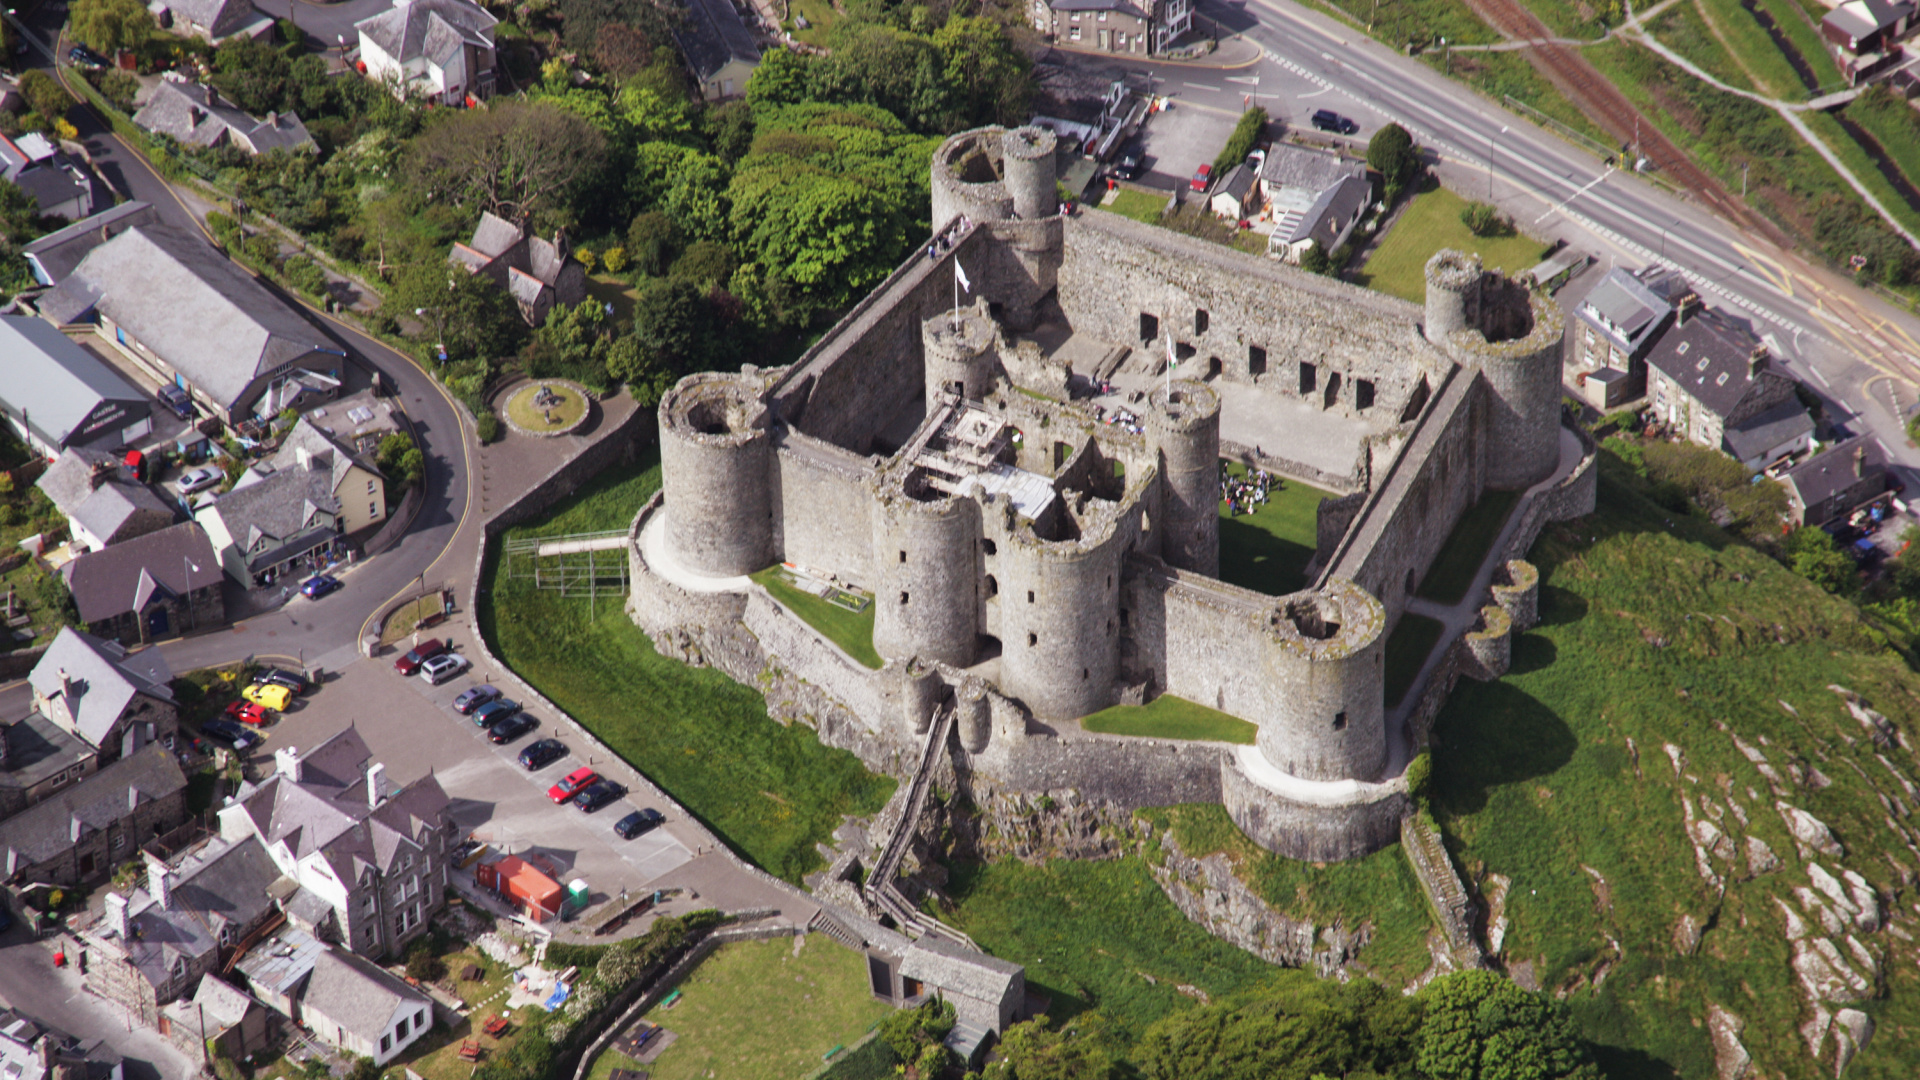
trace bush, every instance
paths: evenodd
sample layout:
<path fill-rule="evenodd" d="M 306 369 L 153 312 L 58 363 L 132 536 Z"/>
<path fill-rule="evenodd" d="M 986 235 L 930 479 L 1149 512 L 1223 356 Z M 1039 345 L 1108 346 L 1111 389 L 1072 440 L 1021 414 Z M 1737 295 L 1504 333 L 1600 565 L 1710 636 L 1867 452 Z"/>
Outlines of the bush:
<path fill-rule="evenodd" d="M 141 85 L 131 73 L 117 69 L 104 69 L 86 71 L 86 77 L 107 101 L 122 112 L 130 114 L 135 111 L 135 97 Z"/>
<path fill-rule="evenodd" d="M 412 947 L 406 958 L 406 972 L 408 977 L 423 982 L 433 982 L 445 977 L 447 968 L 444 960 L 424 943 Z"/>
<path fill-rule="evenodd" d="M 48 122 L 63 116 L 75 101 L 63 86 L 45 71 L 36 68 L 26 72 L 19 78 L 19 88 L 29 107 L 38 115 Z"/>
<path fill-rule="evenodd" d="M 1484 202 L 1475 201 L 1469 203 L 1461 212 L 1460 220 L 1475 236 L 1484 237 L 1504 235 L 1508 227 L 1505 221 L 1494 206 Z"/>
<path fill-rule="evenodd" d="M 1264 108 L 1256 107 L 1246 111 L 1241 117 L 1213 165 L 1213 176 L 1217 180 L 1223 177 L 1226 171 L 1243 162 L 1256 145 L 1265 130 L 1268 116 Z"/>
<path fill-rule="evenodd" d="M 1419 170 L 1420 160 L 1411 136 L 1405 129 L 1396 123 L 1389 123 L 1378 130 L 1369 142 L 1367 157 L 1369 166 L 1381 174 L 1386 191 L 1387 202 L 1391 203 L 1407 186 Z"/>
<path fill-rule="evenodd" d="M 501 425 L 498 417 L 491 409 L 482 410 L 476 421 L 476 436 L 482 445 L 489 444 L 498 440 L 501 434 Z"/>
<path fill-rule="evenodd" d="M 1328 255 L 1316 240 L 1310 243 L 1302 253 L 1300 259 L 1300 265 L 1302 269 L 1315 274 L 1326 275 L 1331 273 L 1331 261 Z"/>
<path fill-rule="evenodd" d="M 620 246 L 608 247 L 601 257 L 602 266 L 610 273 L 620 273 L 626 268 L 629 262 L 625 248 Z"/>

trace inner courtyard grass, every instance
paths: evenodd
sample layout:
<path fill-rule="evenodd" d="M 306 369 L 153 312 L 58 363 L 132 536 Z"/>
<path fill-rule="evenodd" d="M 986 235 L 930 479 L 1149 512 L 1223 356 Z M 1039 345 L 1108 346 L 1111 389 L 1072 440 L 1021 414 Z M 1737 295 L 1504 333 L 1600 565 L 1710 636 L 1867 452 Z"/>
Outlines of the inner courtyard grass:
<path fill-rule="evenodd" d="M 1443 624 L 1435 619 L 1409 612 L 1403 615 L 1387 641 L 1385 661 L 1385 701 L 1389 708 L 1399 706 L 1444 629 Z"/>
<path fill-rule="evenodd" d="M 1083 719 L 1082 726 L 1089 731 L 1120 735 L 1177 739 L 1218 741 L 1247 745 L 1253 745 L 1258 729 L 1254 724 L 1211 708 L 1168 694 L 1162 694 L 1150 702 L 1141 706 L 1123 705 L 1108 708 Z"/>
<path fill-rule="evenodd" d="M 864 957 L 821 935 L 726 944 L 702 962 L 679 987 L 680 997 L 671 1008 L 652 1008 L 643 1018 L 674 1033 L 678 1039 L 651 1064 L 643 1067 L 615 1051 L 604 1052 L 588 1074 L 594 1080 L 604 1080 L 617 1068 L 646 1071 L 654 1080 L 702 1080 L 707 1077 L 726 1077 L 730 1080 L 798 1080 L 821 1066 L 824 1055 L 838 1046 L 851 1045 L 892 1010 L 869 992 Z"/>
<path fill-rule="evenodd" d="M 1513 276 L 1538 264 L 1546 249 L 1541 243 L 1518 233 L 1494 237 L 1475 237 L 1459 218 L 1469 201 L 1446 189 L 1434 185 L 1413 199 L 1354 279 L 1363 285 L 1419 304 L 1425 296 L 1424 265 L 1437 251 L 1448 248 L 1479 255 L 1486 269 L 1499 268 Z"/>
<path fill-rule="evenodd" d="M 774 599 L 837 645 L 856 661 L 871 669 L 879 669 L 884 663 L 872 644 L 875 617 L 873 604 L 869 602 L 863 611 L 857 613 L 802 590 L 793 583 L 781 567 L 775 566 L 751 575 L 752 580 L 764 587 Z"/>
<path fill-rule="evenodd" d="M 1264 505 L 1258 505 L 1252 514 L 1230 514 L 1224 500 L 1219 504 L 1220 580 L 1268 595 L 1286 595 L 1307 586 L 1305 571 L 1317 546 L 1317 510 L 1321 499 L 1332 497 L 1329 492 L 1292 480 L 1285 480 Z M 1235 463 L 1228 466 L 1231 476 L 1245 476 L 1246 466 Z"/>
<path fill-rule="evenodd" d="M 509 577 L 496 554 L 486 568 L 479 623 L 495 655 L 652 779 L 742 855 L 794 883 L 823 862 L 814 845 L 826 841 L 845 816 L 877 813 L 895 786 L 893 779 L 869 773 L 852 754 L 823 746 L 809 727 L 773 722 L 760 694 L 709 668 L 694 668 L 660 655 L 619 604 L 601 604 L 593 617 L 586 602 L 535 589 L 529 576 Z M 622 528 L 660 485 L 656 450 L 635 467 L 608 469 L 547 513 L 506 532 L 508 537 L 544 536 Z"/>
<path fill-rule="evenodd" d="M 1421 598 L 1448 605 L 1460 603 L 1520 497 L 1518 492 L 1487 490 L 1457 523 L 1417 592 Z"/>

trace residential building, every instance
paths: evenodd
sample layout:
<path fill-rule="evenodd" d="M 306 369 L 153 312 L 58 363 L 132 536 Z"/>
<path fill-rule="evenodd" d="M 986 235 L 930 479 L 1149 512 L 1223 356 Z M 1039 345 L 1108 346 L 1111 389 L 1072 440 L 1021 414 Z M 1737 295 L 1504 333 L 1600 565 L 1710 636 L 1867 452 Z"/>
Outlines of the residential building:
<path fill-rule="evenodd" d="M 151 1028 L 160 1026 L 162 1006 L 192 992 L 200 981 L 280 918 L 272 893 L 282 874 L 263 846 L 252 837 L 233 842 L 213 837 L 170 861 L 152 852 L 142 853 L 146 866 L 145 888 L 106 896 L 104 915 L 82 933 L 88 951 L 87 984 L 98 995 L 121 1005 Z"/>
<path fill-rule="evenodd" d="M 1577 321 L 1570 334 L 1570 379 L 1580 385 L 1588 402 L 1600 408 L 1612 408 L 1644 395 L 1646 384 L 1646 356 L 1681 306 L 1698 306 L 1699 298 L 1680 272 L 1652 263 L 1636 272 L 1614 267 L 1573 311 Z"/>
<path fill-rule="evenodd" d="M 342 540 L 342 506 L 334 494 L 333 470 L 319 461 L 282 469 L 265 462 L 248 469 L 230 490 L 196 512 L 196 520 L 204 527 L 226 573 L 246 588 L 254 588 L 317 568 Z"/>
<path fill-rule="evenodd" d="M 304 416 L 283 436 L 280 446 L 267 463 L 277 471 L 311 470 L 325 473 L 329 479 L 331 493 L 339 507 L 339 527 L 343 534 L 351 535 L 386 521 L 385 477 L 372 460 L 333 438 L 314 423 L 309 416 Z"/>
<path fill-rule="evenodd" d="M 161 224 L 160 214 L 151 204 L 135 200 L 105 209 L 28 243 L 22 250 L 37 281 L 44 286 L 57 285 L 95 248 L 119 233 L 136 226 Z"/>
<path fill-rule="evenodd" d="M 1268 148 L 1259 170 L 1261 192 L 1274 224 L 1268 253 L 1296 266 L 1308 247 L 1317 244 L 1329 255 L 1345 243 L 1371 203 L 1372 189 L 1364 161 L 1328 151 L 1277 142 Z"/>
<path fill-rule="evenodd" d="M 224 624 L 226 620 L 222 567 L 204 528 L 191 520 L 73 559 L 59 568 L 81 618 L 93 634 L 129 646 L 142 645 L 185 632 Z"/>
<path fill-rule="evenodd" d="M 1735 437 L 1746 456 L 1771 462 L 1804 442 L 1805 434 L 1792 425 L 1782 425 L 1774 409 L 1797 399 L 1795 381 L 1770 370 L 1767 349 L 1745 322 L 1716 309 L 1686 303 L 1676 308 L 1672 326 L 1662 333 L 1647 353 L 1649 392 L 1654 417 L 1698 444 L 1715 450 L 1730 451 L 1729 433 L 1746 427 L 1749 434 Z M 1779 441 L 1770 446 L 1756 433 L 1760 427 L 1777 432 Z"/>
<path fill-rule="evenodd" d="M 1759 472 L 1786 459 L 1804 454 L 1812 448 L 1815 425 L 1812 417 L 1797 398 L 1784 401 L 1725 431 L 1723 450 L 1751 472 Z"/>
<path fill-rule="evenodd" d="M 238 36 L 258 40 L 266 38 L 273 31 L 273 18 L 255 8 L 251 0 L 160 0 L 159 5 L 149 4 L 161 26 L 183 36 L 192 36 L 217 44 Z"/>
<path fill-rule="evenodd" d="M 271 112 L 263 119 L 257 119 L 222 99 L 213 88 L 171 77 L 160 80 L 145 104 L 131 118 L 136 125 L 155 134 L 166 135 L 182 145 L 213 148 L 230 145 L 251 156 L 273 151 L 317 151 L 317 146 L 296 114 Z"/>
<path fill-rule="evenodd" d="M 166 528 L 176 521 L 174 510 L 147 485 L 138 481 L 119 455 L 90 449 L 74 448 L 63 451 L 35 483 L 67 520 L 72 540 L 85 549 L 94 551 Z"/>
<path fill-rule="evenodd" d="M 0 883 L 15 885 L 38 881 L 68 888 L 101 880 L 116 866 L 132 858 L 144 843 L 186 821 L 186 778 L 169 749 L 157 743 L 146 746 L 0 822 Z"/>
<path fill-rule="evenodd" d="M 901 954 L 869 951 L 869 972 L 877 995 L 904 1005 L 926 994 L 935 994 L 954 1006 L 956 1025 L 945 1043 L 971 1065 L 990 1034 L 1004 1032 L 1019 1017 L 1025 1001 L 1024 969 L 1019 965 L 958 946 L 935 935 L 928 935 L 908 944 Z"/>
<path fill-rule="evenodd" d="M 484 211 L 470 243 L 455 243 L 448 260 L 474 274 L 484 275 L 511 293 L 528 325 L 539 326 L 555 305 L 572 307 L 586 298 L 586 274 L 584 266 L 574 259 L 564 234 L 556 233 L 551 241 L 533 236 L 528 229 Z"/>
<path fill-rule="evenodd" d="M 0 726 L 0 819 L 4 819 L 44 799 L 55 792 L 79 781 L 94 771 L 98 764 L 98 752 L 94 747 L 37 711 L 16 722 Z"/>
<path fill-rule="evenodd" d="M 1191 0 L 1052 0 L 1044 5 L 1036 2 L 1033 10 L 1036 29 L 1068 47 L 1102 52 L 1157 56 L 1192 29 L 1193 5 Z"/>
<path fill-rule="evenodd" d="M 8 374 L 0 384 L 0 414 L 28 447 L 51 460 L 69 447 L 92 446 L 109 449 L 137 442 L 152 432 L 152 402 L 103 360 L 43 321 L 25 315 L 0 315 L 0 369 Z"/>
<path fill-rule="evenodd" d="M 305 754 L 290 746 L 275 752 L 275 771 L 257 783 L 247 783 L 219 814 L 222 835 L 233 841 L 257 835 L 286 876 L 298 883 L 298 892 L 286 901 L 289 911 L 302 905 L 321 908 L 324 913 L 312 921 L 319 935 L 341 942 L 348 950 L 366 956 L 403 955 L 406 943 L 425 931 L 428 918 L 444 904 L 447 884 L 448 797 L 431 773 L 401 788 L 388 780 L 354 727 L 350 727 Z"/>
<path fill-rule="evenodd" d="M 15 1009 L 0 1009 L 0 1075 L 9 1080 L 121 1080 L 124 1074 L 122 1059 L 101 1040 L 81 1040 Z"/>
<path fill-rule="evenodd" d="M 1837 444 L 1786 471 L 1780 478 L 1788 496 L 1790 520 L 1796 525 L 1820 526 L 1849 515 L 1857 508 L 1886 493 L 1890 488 L 1886 456 L 1872 437 L 1859 436 Z"/>
<path fill-rule="evenodd" d="M 477 5 L 460 0 L 398 0 L 391 9 L 357 22 L 360 68 L 367 77 L 387 85 L 397 97 L 421 96 L 440 104 L 459 105 L 471 99 L 485 100 L 494 94 L 496 56 L 493 29 L 499 20 Z"/>
<path fill-rule="evenodd" d="M 1855 85 L 1900 63 L 1904 56 L 1900 44 L 1914 27 L 1915 4 L 1908 0 L 1847 0 L 1834 6 L 1821 20 L 1820 31 L 1849 85 Z"/>
<path fill-rule="evenodd" d="M 686 18 L 677 25 L 674 36 L 703 99 L 710 102 L 733 98 L 744 94 L 749 79 L 761 60 L 760 50 L 739 11 L 730 0 L 687 0 Z"/>
<path fill-rule="evenodd" d="M 57 326 L 97 323 L 104 337 L 156 380 L 181 386 L 230 425 L 257 416 L 256 405 L 272 408 L 274 385 L 301 378 L 308 370 L 330 377 L 337 388 L 347 355 L 291 307 L 205 241 L 165 225 L 143 225 L 124 230 L 88 253 L 67 277 L 38 301 L 41 316 Z"/>
<path fill-rule="evenodd" d="M 28 675 L 34 709 L 99 751 L 102 765 L 111 762 L 148 744 L 160 743 L 171 748 L 178 726 L 178 708 L 170 684 L 172 673 L 164 656 L 154 648 L 130 654 L 121 644 L 64 627 Z"/>
<path fill-rule="evenodd" d="M 307 410 L 303 416 L 309 423 L 360 458 L 372 461 L 377 459 L 380 444 L 387 436 L 401 432 L 403 428 L 395 413 L 399 408 L 396 400 L 378 395 L 372 390 L 363 390 Z"/>
<path fill-rule="evenodd" d="M 42 134 L 29 132 L 14 139 L 0 134 L 0 178 L 14 185 L 34 199 L 41 215 L 77 221 L 90 215 L 94 208 L 93 178 L 83 165 L 59 149 Z"/>
<path fill-rule="evenodd" d="M 182 997 L 160 1009 L 158 1028 L 189 1058 L 208 1056 L 241 1063 L 254 1053 L 268 1050 L 273 1042 L 277 1025 L 272 1022 L 273 1012 L 251 995 L 211 972 L 202 977 L 192 998 Z"/>
<path fill-rule="evenodd" d="M 1236 221 L 1250 217 L 1258 209 L 1260 194 L 1257 172 L 1245 163 L 1233 166 L 1215 188 L 1210 201 L 1212 212 L 1218 216 Z"/>
<path fill-rule="evenodd" d="M 312 971 L 299 998 L 298 1020 L 325 1042 L 346 1053 L 369 1058 L 382 1067 L 431 1029 L 433 1021 L 433 999 L 363 958 L 345 950 L 327 948 L 314 955 Z"/>

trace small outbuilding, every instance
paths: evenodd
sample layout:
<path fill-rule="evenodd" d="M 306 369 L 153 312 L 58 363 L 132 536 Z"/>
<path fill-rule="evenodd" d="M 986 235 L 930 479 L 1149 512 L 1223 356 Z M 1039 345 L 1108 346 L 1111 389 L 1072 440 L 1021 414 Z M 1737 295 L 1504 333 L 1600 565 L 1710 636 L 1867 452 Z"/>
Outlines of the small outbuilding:
<path fill-rule="evenodd" d="M 475 882 L 515 907 L 517 911 L 536 922 L 548 922 L 558 917 L 564 898 L 564 891 L 559 883 L 542 871 L 519 857 L 509 855 L 490 863 L 479 863 L 475 869 Z"/>
<path fill-rule="evenodd" d="M 1232 220 L 1240 220 L 1251 216 L 1259 208 L 1259 192 L 1258 177 L 1254 170 L 1245 164 L 1233 166 L 1216 189 L 1211 199 L 1211 209 L 1215 215 Z"/>
<path fill-rule="evenodd" d="M 1781 480 L 1787 491 L 1790 519 L 1797 525 L 1820 526 L 1845 516 L 1887 492 L 1890 486 L 1886 458 L 1873 438 L 1861 436 L 1837 444 L 1785 472 Z"/>

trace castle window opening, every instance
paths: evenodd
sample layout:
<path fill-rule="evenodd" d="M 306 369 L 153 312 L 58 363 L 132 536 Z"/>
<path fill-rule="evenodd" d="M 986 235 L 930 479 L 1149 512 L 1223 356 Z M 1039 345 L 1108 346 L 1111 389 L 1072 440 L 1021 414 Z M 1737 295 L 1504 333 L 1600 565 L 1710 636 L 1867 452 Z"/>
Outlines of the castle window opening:
<path fill-rule="evenodd" d="M 1195 331 L 1196 335 L 1206 333 L 1209 326 L 1209 313 L 1204 309 L 1196 309 L 1194 319 Z"/>
<path fill-rule="evenodd" d="M 905 564 L 907 561 L 907 553 L 902 549 L 898 554 L 898 560 L 901 564 Z"/>
<path fill-rule="evenodd" d="M 1355 379 L 1355 408 L 1362 410 L 1371 408 L 1374 403 L 1375 386 L 1371 380 L 1363 379 Z"/>
<path fill-rule="evenodd" d="M 1248 376 L 1257 376 L 1265 373 L 1267 369 L 1267 357 L 1266 350 L 1259 346 L 1249 346 L 1248 353 Z"/>
<path fill-rule="evenodd" d="M 1107 632 L 1109 637 L 1115 636 L 1116 628 L 1115 621 L 1110 619 L 1107 626 Z"/>
<path fill-rule="evenodd" d="M 899 602 L 901 606 L 907 606 L 909 603 L 909 593 L 903 590 L 900 594 Z"/>
<path fill-rule="evenodd" d="M 1088 681 L 1090 678 L 1090 670 L 1083 667 L 1082 676 L 1083 681 Z"/>
<path fill-rule="evenodd" d="M 1071 457 L 1072 449 L 1068 443 L 1057 440 L 1054 444 L 1053 466 L 1056 471 Z"/>
<path fill-rule="evenodd" d="M 1340 373 L 1336 371 L 1329 374 L 1323 400 L 1323 407 L 1330 408 L 1338 401 L 1341 378 Z"/>
<path fill-rule="evenodd" d="M 1210 356 L 1208 360 L 1206 376 L 1209 380 L 1222 374 L 1222 363 L 1219 357 L 1215 356 Z"/>
<path fill-rule="evenodd" d="M 1347 713 L 1343 711 L 1336 714 L 1333 720 L 1332 726 L 1334 731 L 1343 731 L 1347 724 Z"/>
<path fill-rule="evenodd" d="M 1129 613 L 1128 609 L 1122 608 L 1118 610 L 1119 624 L 1124 627 L 1129 625 Z"/>
<path fill-rule="evenodd" d="M 998 591 L 997 580 L 993 575 L 987 575 L 985 578 L 986 596 L 990 597 L 997 596 Z"/>
<path fill-rule="evenodd" d="M 997 548 L 995 542 L 991 539 L 982 539 L 982 545 L 984 554 L 988 556 L 993 556 L 997 554 Z"/>
<path fill-rule="evenodd" d="M 1037 634 L 1030 632 L 1027 636 L 1027 643 L 1029 647 L 1037 646 Z"/>
<path fill-rule="evenodd" d="M 1317 385 L 1317 367 L 1314 363 L 1302 362 L 1299 366 L 1299 378 L 1298 382 L 1299 392 L 1303 395 L 1315 392 Z"/>
<path fill-rule="evenodd" d="M 1027 600 L 1029 604 L 1035 603 L 1035 595 L 1034 591 L 1030 590 L 1027 593 Z"/>
<path fill-rule="evenodd" d="M 1148 313 L 1140 313 L 1140 337 L 1142 342 L 1150 342 L 1158 338 L 1159 334 L 1158 320 L 1156 316 Z"/>

